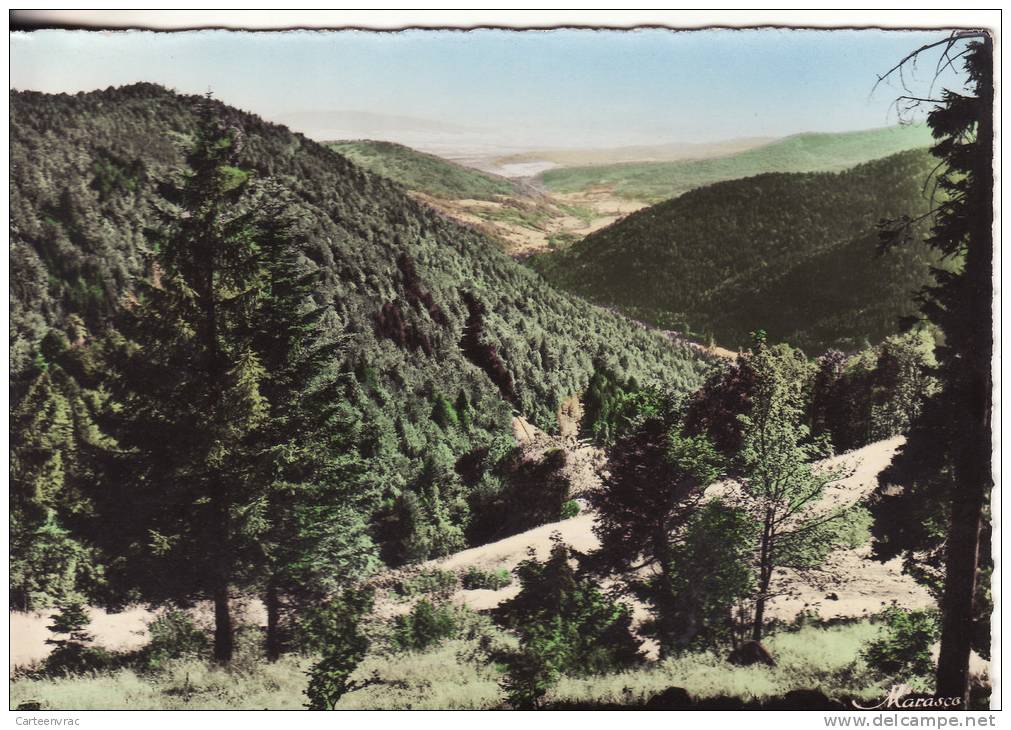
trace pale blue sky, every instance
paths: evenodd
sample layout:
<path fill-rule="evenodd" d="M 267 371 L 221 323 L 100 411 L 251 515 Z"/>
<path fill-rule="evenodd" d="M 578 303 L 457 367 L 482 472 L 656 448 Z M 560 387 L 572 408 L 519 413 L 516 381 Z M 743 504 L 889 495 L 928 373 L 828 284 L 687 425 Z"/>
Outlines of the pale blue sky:
<path fill-rule="evenodd" d="M 339 32 L 242 33 L 223 31 L 170 33 L 49 30 L 11 36 L 11 87 L 68 93 L 150 80 L 189 94 L 212 90 L 220 100 L 323 137 L 329 131 L 305 123 L 304 112 L 350 110 L 447 122 L 471 129 L 474 140 L 498 136 L 503 144 L 609 146 L 655 142 L 703 142 L 747 136 L 780 136 L 803 131 L 842 131 L 895 124 L 889 107 L 898 92 L 887 85 L 870 94 L 877 75 L 921 44 L 942 38 L 945 32 L 740 30 L 681 32 L 646 30 L 628 32 L 580 30 L 530 31 L 411 31 L 399 33 Z M 924 85 L 932 78 L 933 63 L 921 66 Z"/>

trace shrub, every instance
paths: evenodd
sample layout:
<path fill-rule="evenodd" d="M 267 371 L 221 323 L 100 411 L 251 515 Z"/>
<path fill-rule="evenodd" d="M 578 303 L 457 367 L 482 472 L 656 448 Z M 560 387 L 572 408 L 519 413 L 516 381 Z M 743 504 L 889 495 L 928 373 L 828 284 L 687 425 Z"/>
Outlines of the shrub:
<path fill-rule="evenodd" d="M 459 630 L 459 624 L 455 611 L 447 604 L 436 605 L 426 600 L 420 600 L 409 614 L 396 617 L 393 642 L 399 649 L 421 651 L 436 645 L 449 638 L 455 638 Z"/>
<path fill-rule="evenodd" d="M 881 638 L 870 643 L 862 655 L 869 665 L 884 676 L 911 675 L 922 676 L 929 675 L 933 670 L 933 663 L 930 650 L 933 643 L 937 640 L 939 633 L 935 612 L 927 610 L 921 611 L 909 611 L 892 606 L 884 612 L 886 630 Z"/>
<path fill-rule="evenodd" d="M 562 507 L 560 518 L 563 520 L 572 518 L 579 515 L 581 510 L 580 503 L 576 500 L 568 500 Z"/>
<path fill-rule="evenodd" d="M 436 568 L 423 571 L 415 575 L 400 581 L 393 588 L 400 596 L 409 598 L 419 595 L 428 595 L 447 596 L 457 590 L 460 582 L 457 573 Z"/>
<path fill-rule="evenodd" d="M 459 426 L 460 418 L 456 409 L 449 399 L 444 395 L 440 393 L 435 396 L 431 416 L 432 420 L 445 430 L 451 427 Z"/>
<path fill-rule="evenodd" d="M 47 676 L 60 677 L 85 674 L 112 667 L 115 663 L 116 657 L 105 649 L 74 644 L 70 644 L 54 649 L 44 662 L 42 669 L 42 674 Z"/>
<path fill-rule="evenodd" d="M 489 571 L 482 570 L 472 565 L 461 578 L 461 583 L 463 588 L 469 590 L 480 589 L 499 590 L 511 584 L 512 578 L 509 572 L 504 569 Z"/>
<path fill-rule="evenodd" d="M 642 660 L 639 650 L 641 642 L 631 631 L 631 614 L 627 606 L 608 599 L 589 578 L 578 575 L 570 564 L 572 552 L 556 534 L 550 556 L 543 564 L 532 556 L 517 567 L 515 572 L 523 588 L 517 596 L 503 603 L 495 612 L 498 620 L 519 634 L 524 650 L 535 653 L 555 671 L 575 675 L 601 674 L 634 666 Z"/>
<path fill-rule="evenodd" d="M 361 619 L 372 610 L 373 594 L 371 590 L 347 590 L 316 613 L 312 624 L 318 639 L 323 644 L 323 656 L 311 666 L 308 672 L 310 680 L 305 692 L 308 699 L 306 706 L 311 710 L 332 710 L 344 694 L 357 688 L 356 684 L 349 681 L 350 676 L 364 657 L 370 643 L 360 626 Z"/>
<path fill-rule="evenodd" d="M 207 655 L 210 643 L 206 633 L 197 626 L 186 612 L 181 610 L 170 610 L 147 624 L 150 640 L 141 653 L 141 664 L 144 669 L 155 670 L 162 668 L 168 660 L 184 658 L 202 658 Z"/>
<path fill-rule="evenodd" d="M 509 704 L 517 710 L 538 709 L 549 690 L 556 685 L 560 678 L 559 672 L 547 658 L 547 652 L 533 648 L 525 648 L 510 655 L 506 663 L 507 669 L 506 674 L 501 683 Z"/>
<path fill-rule="evenodd" d="M 261 627 L 247 624 L 238 627 L 235 633 L 233 657 L 228 667 L 233 674 L 243 674 L 251 676 L 258 674 L 263 664 L 267 660 L 266 645 L 266 631 Z"/>

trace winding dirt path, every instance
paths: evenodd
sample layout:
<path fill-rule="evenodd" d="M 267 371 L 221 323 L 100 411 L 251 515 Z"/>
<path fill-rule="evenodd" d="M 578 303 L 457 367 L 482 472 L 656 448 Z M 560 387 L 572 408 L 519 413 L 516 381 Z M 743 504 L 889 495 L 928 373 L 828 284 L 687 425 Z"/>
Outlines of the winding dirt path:
<path fill-rule="evenodd" d="M 855 549 L 834 551 L 823 571 L 802 575 L 785 569 L 776 573 L 773 589 L 784 594 L 772 599 L 766 611 L 770 618 L 789 621 L 803 611 L 816 611 L 822 619 L 871 615 L 893 603 L 905 608 L 918 609 L 934 605 L 929 592 L 904 573 L 899 559 L 884 564 L 871 559 L 869 545 Z M 546 525 L 412 568 L 411 573 L 434 568 L 461 573 L 472 566 L 487 570 L 504 568 L 510 571 L 527 557 L 531 548 L 541 561 L 548 555 L 554 532 L 575 549 L 586 553 L 599 545 L 593 530 L 595 516 L 589 511 L 570 519 Z M 828 487 L 822 504 L 827 508 L 853 503 L 869 495 L 876 485 L 878 475 L 890 462 L 902 439 L 895 437 L 825 461 L 824 466 L 847 465 L 853 473 Z M 96 638 L 96 643 L 109 649 L 132 650 L 147 642 L 147 625 L 158 613 L 143 607 L 132 607 L 115 615 L 95 608 L 89 609 L 92 620 L 89 630 Z M 50 612 L 10 613 L 11 641 L 10 667 L 31 664 L 47 656 L 50 647 L 45 644 Z M 514 584 L 500 590 L 457 590 L 450 600 L 477 610 L 491 609 L 516 594 L 520 588 Z M 518 440 L 535 451 L 555 445 L 555 439 L 521 419 L 513 421 Z M 592 472 L 600 459 L 594 448 L 576 443 L 569 447 L 578 455 L 582 449 L 586 462 L 578 462 L 580 472 Z M 257 601 L 247 601 L 242 609 L 246 621 L 265 623 L 263 606 Z M 379 604 L 376 613 L 390 615 L 409 610 L 409 604 Z M 197 609 L 198 620 L 210 621 L 210 607 L 202 606 Z M 637 620 L 646 617 L 645 606 L 637 605 L 632 607 Z M 716 484 L 714 493 L 724 488 Z"/>
<path fill-rule="evenodd" d="M 934 601 L 925 588 L 903 573 L 900 559 L 884 563 L 872 560 L 869 544 L 857 548 L 834 551 L 823 570 L 802 574 L 789 570 L 778 570 L 774 578 L 773 591 L 782 594 L 771 600 L 767 610 L 769 618 L 790 621 L 803 611 L 816 611 L 821 618 L 856 617 L 873 614 L 893 603 L 906 608 L 919 609 L 934 605 Z M 551 546 L 551 536 L 557 532 L 567 544 L 582 552 L 595 549 L 599 543 L 593 532 L 595 518 L 592 513 L 585 513 L 568 520 L 548 524 L 496 542 L 466 550 L 440 560 L 430 561 L 425 567 L 462 572 L 472 566 L 487 570 L 504 568 L 510 570 L 527 557 L 532 548 L 540 560 L 546 558 Z M 826 509 L 851 504 L 868 496 L 876 488 L 878 474 L 889 464 L 903 439 L 896 437 L 821 462 L 826 467 L 846 465 L 853 472 L 827 487 L 822 503 Z M 452 597 L 453 602 L 479 610 L 491 608 L 516 594 L 519 587 L 512 585 L 498 591 L 482 590 L 459 590 Z M 645 614 L 645 606 L 633 606 L 638 617 Z M 717 494 L 723 487 L 716 485 L 712 490 Z"/>

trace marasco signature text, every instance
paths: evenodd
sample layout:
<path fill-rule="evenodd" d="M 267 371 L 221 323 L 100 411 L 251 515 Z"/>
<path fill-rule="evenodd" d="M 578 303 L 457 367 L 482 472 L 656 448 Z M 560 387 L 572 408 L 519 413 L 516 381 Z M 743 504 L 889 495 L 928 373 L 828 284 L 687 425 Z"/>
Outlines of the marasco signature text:
<path fill-rule="evenodd" d="M 962 701 L 960 697 L 929 697 L 920 696 L 912 697 L 913 689 L 905 684 L 897 684 L 892 686 L 887 695 L 877 704 L 866 706 L 859 704 L 856 700 L 852 700 L 855 708 L 867 710 L 877 710 L 890 708 L 909 709 L 921 709 L 930 708 L 949 709 L 959 707 Z"/>

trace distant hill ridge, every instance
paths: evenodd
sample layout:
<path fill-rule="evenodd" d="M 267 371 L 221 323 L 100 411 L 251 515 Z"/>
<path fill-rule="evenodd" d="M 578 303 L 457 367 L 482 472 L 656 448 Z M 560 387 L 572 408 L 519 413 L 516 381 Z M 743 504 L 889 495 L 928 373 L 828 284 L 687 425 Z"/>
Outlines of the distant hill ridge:
<path fill-rule="evenodd" d="M 723 156 L 766 145 L 778 141 L 778 137 L 745 137 L 702 143 L 666 143 L 647 145 L 642 144 L 599 148 L 559 148 L 539 149 L 507 155 L 496 159 L 499 164 L 540 161 L 552 162 L 563 167 L 595 166 L 633 162 L 693 160 Z"/>
<path fill-rule="evenodd" d="M 595 186 L 608 186 L 621 196 L 640 200 L 657 201 L 675 197 L 695 188 L 726 180 L 742 178 L 768 172 L 800 172 L 837 171 L 902 151 L 929 146 L 933 141 L 926 126 L 901 126 L 842 133 L 802 133 L 740 152 L 708 159 L 665 162 L 624 163 L 611 165 L 558 168 L 546 171 L 541 175 L 544 185 L 551 191 L 562 193 L 573 192 Z"/>
<path fill-rule="evenodd" d="M 929 267 L 936 262 L 922 243 L 913 243 L 881 256 L 877 254 L 879 220 L 906 214 L 914 217 L 927 211 L 930 201 L 924 183 L 937 162 L 927 150 L 912 150 L 857 166 L 842 173 L 771 173 L 709 185 L 637 212 L 562 251 L 534 257 L 531 264 L 551 282 L 647 322 L 709 338 L 732 349 L 748 343 L 751 330 L 765 329 L 773 339 L 787 340 L 814 354 L 828 347 L 854 349 L 898 331 L 898 317 L 916 312 L 912 294 L 930 279 Z M 924 224 L 914 234 L 925 233 Z"/>

